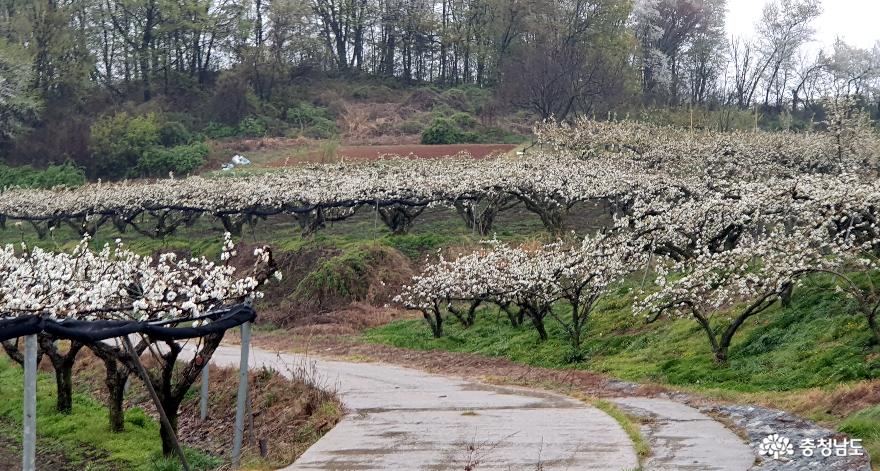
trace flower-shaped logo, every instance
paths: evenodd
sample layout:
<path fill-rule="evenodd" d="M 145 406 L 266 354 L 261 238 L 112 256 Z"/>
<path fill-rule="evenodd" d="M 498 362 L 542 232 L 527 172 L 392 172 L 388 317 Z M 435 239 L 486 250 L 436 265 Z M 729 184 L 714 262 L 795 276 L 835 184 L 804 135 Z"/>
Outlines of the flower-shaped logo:
<path fill-rule="evenodd" d="M 775 433 L 764 438 L 759 447 L 759 451 L 761 455 L 769 456 L 778 461 L 788 455 L 794 455 L 794 448 L 789 438 Z"/>

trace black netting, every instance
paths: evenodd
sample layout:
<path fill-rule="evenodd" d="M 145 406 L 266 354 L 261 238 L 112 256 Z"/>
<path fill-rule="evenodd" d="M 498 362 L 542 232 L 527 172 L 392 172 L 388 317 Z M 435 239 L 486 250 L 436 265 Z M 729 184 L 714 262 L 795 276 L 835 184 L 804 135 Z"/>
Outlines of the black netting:
<path fill-rule="evenodd" d="M 172 340 L 202 337 L 224 331 L 256 319 L 256 314 L 252 307 L 245 305 L 239 305 L 216 311 L 198 318 L 212 321 L 198 327 L 176 327 L 170 322 L 157 323 L 130 321 L 103 321 L 55 320 L 34 316 L 0 319 L 0 342 L 19 337 L 41 333 L 47 333 L 57 338 L 75 340 L 87 343 L 139 333 L 157 340 Z M 179 323 L 189 322 L 185 319 Z"/>

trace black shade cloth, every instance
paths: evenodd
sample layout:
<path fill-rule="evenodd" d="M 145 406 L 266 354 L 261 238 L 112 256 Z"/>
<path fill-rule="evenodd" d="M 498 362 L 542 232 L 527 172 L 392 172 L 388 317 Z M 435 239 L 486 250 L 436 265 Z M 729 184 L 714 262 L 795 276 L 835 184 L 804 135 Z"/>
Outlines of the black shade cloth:
<path fill-rule="evenodd" d="M 169 327 L 148 322 L 128 321 L 103 321 L 55 320 L 34 316 L 0 319 L 0 342 L 19 337 L 41 333 L 49 334 L 60 339 L 75 340 L 86 343 L 96 342 L 110 338 L 121 337 L 137 333 L 146 335 L 158 340 L 173 340 L 202 337 L 222 332 L 255 319 L 256 314 L 252 307 L 242 304 L 201 316 L 200 319 L 209 319 L 213 321 L 198 327 Z M 187 322 L 187 318 L 180 321 Z"/>

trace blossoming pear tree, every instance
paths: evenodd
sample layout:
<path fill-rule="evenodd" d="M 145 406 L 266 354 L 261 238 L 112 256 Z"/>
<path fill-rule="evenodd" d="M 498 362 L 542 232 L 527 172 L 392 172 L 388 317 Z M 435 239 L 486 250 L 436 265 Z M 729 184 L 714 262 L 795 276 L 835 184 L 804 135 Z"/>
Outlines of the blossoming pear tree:
<path fill-rule="evenodd" d="M 669 265 L 657 264 L 658 275 L 655 281 L 659 290 L 645 297 L 635 308 L 634 312 L 648 312 L 650 322 L 665 314 L 692 318 L 697 321 L 708 339 L 716 361 L 722 364 L 728 360 L 730 347 L 736 334 L 747 320 L 767 310 L 807 274 L 835 267 L 841 260 L 827 256 L 827 240 L 822 229 L 788 232 L 780 229 L 765 235 L 749 236 L 734 248 L 722 252 L 713 251 L 704 245 L 695 257 Z"/>
<path fill-rule="evenodd" d="M 112 320 L 139 322 L 166 321 L 173 324 L 208 321 L 199 318 L 202 314 L 224 306 L 248 301 L 260 297 L 259 287 L 276 271 L 271 252 L 267 247 L 256 248 L 254 270 L 249 274 L 237 277 L 236 270 L 229 262 L 237 251 L 227 233 L 219 264 L 201 257 L 185 258 L 170 253 L 153 257 L 139 255 L 127 249 L 118 240 L 115 246 L 107 244 L 99 250 L 90 249 L 88 236 L 71 251 L 54 252 L 35 247 L 7 245 L 0 250 L 0 270 L 5 274 L 0 280 L 0 310 L 5 318 L 35 316 L 60 321 L 83 321 L 98 322 Z M 77 353 L 85 346 L 95 351 L 108 367 L 106 381 L 110 391 L 111 429 L 120 430 L 122 426 L 122 389 L 129 373 L 136 370 L 134 361 L 120 345 L 102 341 L 90 342 L 72 341 L 67 351 L 62 351 L 57 338 L 44 333 L 39 335 L 40 351 L 49 357 L 55 370 L 58 397 L 57 408 L 63 411 L 71 410 L 71 373 Z M 161 346 L 149 338 L 141 338 L 137 347 L 138 354 L 150 350 L 161 362 L 160 374 L 151 375 L 151 379 L 173 424 L 181 400 L 222 338 L 222 333 L 196 339 L 198 356 L 182 368 L 174 368 L 184 345 L 176 341 L 162 341 Z M 22 361 L 16 342 L 6 341 L 3 346 L 15 361 Z M 170 436 L 163 431 L 163 446 L 170 453 Z"/>

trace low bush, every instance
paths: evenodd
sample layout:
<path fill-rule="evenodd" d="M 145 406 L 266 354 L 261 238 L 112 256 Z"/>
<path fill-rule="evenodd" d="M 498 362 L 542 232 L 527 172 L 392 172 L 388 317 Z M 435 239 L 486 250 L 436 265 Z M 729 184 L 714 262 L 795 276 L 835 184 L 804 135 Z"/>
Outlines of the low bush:
<path fill-rule="evenodd" d="M 49 188 L 57 186 L 66 186 L 71 187 L 83 185 L 86 181 L 85 172 L 71 163 L 67 163 L 60 165 L 53 165 L 43 169 L 35 169 L 29 166 L 8 166 L 0 164 L 0 188 L 14 186 L 38 188 Z"/>
<path fill-rule="evenodd" d="M 164 176 L 171 172 L 182 174 L 190 173 L 201 165 L 208 154 L 208 148 L 204 143 L 195 142 L 197 138 L 181 122 L 166 119 L 166 116 L 155 113 L 137 116 L 122 112 L 98 120 L 92 127 L 91 151 L 95 162 L 94 176 L 105 178 L 122 178 L 156 176 Z M 221 129 L 222 125 L 209 124 L 206 134 Z"/>
<path fill-rule="evenodd" d="M 178 175 L 189 174 L 203 164 L 209 152 L 208 146 L 203 143 L 197 143 L 190 145 L 183 145 L 170 148 L 155 147 L 145 151 L 138 161 L 136 166 L 129 176 L 136 177 L 162 177 L 168 175 L 170 171 Z"/>
<path fill-rule="evenodd" d="M 347 250 L 341 254 L 325 260 L 299 282 L 288 301 L 320 310 L 344 307 L 352 302 L 367 301 L 373 304 L 387 303 L 396 293 L 396 289 L 404 283 L 413 273 L 410 263 L 406 256 L 391 247 L 375 244 L 365 244 Z"/>
<path fill-rule="evenodd" d="M 328 139 L 338 134 L 338 130 L 335 122 L 327 109 L 314 106 L 308 103 L 301 103 L 288 109 L 286 115 L 286 121 L 297 128 L 302 135 L 315 139 Z"/>
<path fill-rule="evenodd" d="M 233 137 L 237 134 L 237 130 L 235 127 L 220 123 L 214 122 L 209 122 L 202 132 L 211 139 L 221 139 Z"/>
<path fill-rule="evenodd" d="M 137 165 L 137 161 L 147 149 L 161 144 L 161 137 L 160 133 L 161 125 L 158 116 L 154 113 L 138 116 L 133 116 L 125 112 L 121 112 L 100 119 L 91 126 L 91 142 L 90 147 L 94 161 L 96 177 L 123 178 L 129 170 Z"/>
<path fill-rule="evenodd" d="M 256 117 L 247 117 L 238 124 L 238 134 L 247 137 L 264 137 L 267 133 L 267 126 L 263 119 Z"/>
<path fill-rule="evenodd" d="M 189 131 L 182 123 L 175 121 L 170 121 L 162 124 L 159 129 L 159 141 L 162 146 L 167 147 L 172 147 L 186 144 L 192 142 L 193 138 L 192 134 Z"/>
<path fill-rule="evenodd" d="M 436 118 L 428 128 L 423 131 L 421 139 L 422 144 L 454 144 L 468 142 L 466 133 L 462 132 L 454 122 L 445 118 Z"/>
<path fill-rule="evenodd" d="M 478 124 L 477 120 L 471 115 L 463 112 L 453 114 L 450 119 L 459 129 L 466 130 L 472 130 L 477 128 Z"/>

